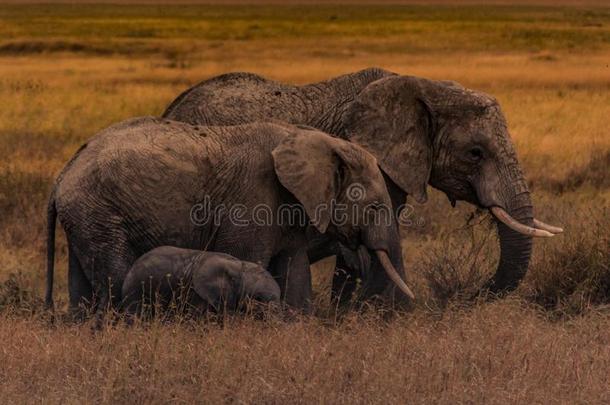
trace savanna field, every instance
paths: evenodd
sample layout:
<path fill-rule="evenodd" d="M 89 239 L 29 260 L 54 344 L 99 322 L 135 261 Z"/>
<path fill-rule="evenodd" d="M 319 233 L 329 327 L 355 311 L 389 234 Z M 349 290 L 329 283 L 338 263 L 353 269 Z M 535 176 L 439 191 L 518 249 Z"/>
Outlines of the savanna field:
<path fill-rule="evenodd" d="M 610 403 L 610 8 L 601 3 L 524 6 L 438 5 L 165 5 L 156 2 L 146 5 L 0 5 L 0 403 L 388 403 Z M 159 320 L 130 327 L 111 325 L 94 334 L 89 323 L 74 325 L 61 317 L 67 308 L 67 251 L 63 233 L 58 230 L 56 284 L 57 319 L 52 324 L 42 305 L 45 276 L 46 201 L 56 174 L 84 141 L 106 126 L 129 117 L 161 114 L 171 100 L 188 87 L 211 76 L 232 71 L 252 71 L 285 82 L 307 83 L 373 66 L 405 74 L 453 81 L 494 95 L 502 104 L 516 148 L 534 197 L 537 218 L 565 227 L 565 234 L 536 242 L 528 276 L 517 290 L 504 299 L 472 298 L 496 268 L 498 245 L 490 216 L 463 202 L 453 209 L 443 193 L 431 191 L 427 205 L 414 205 L 411 224 L 401 229 L 407 270 L 418 300 L 411 310 L 395 313 L 373 305 L 338 315 L 328 301 L 333 258 L 315 266 L 316 315 L 287 322 L 271 317 L 265 321 L 242 315 L 204 322 Z"/>

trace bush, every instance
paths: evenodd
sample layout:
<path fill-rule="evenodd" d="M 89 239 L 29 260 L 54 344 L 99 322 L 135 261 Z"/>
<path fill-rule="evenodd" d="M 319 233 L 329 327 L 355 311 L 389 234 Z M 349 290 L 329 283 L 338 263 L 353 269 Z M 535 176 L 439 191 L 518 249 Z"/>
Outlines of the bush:
<path fill-rule="evenodd" d="M 448 237 L 424 257 L 421 268 L 416 271 L 423 275 L 431 295 L 428 305 L 435 309 L 443 309 L 449 306 L 459 306 L 470 305 L 477 301 L 478 297 L 495 270 L 496 260 L 493 250 L 497 244 L 493 241 L 495 232 L 495 226 L 476 227 L 470 226 Z"/>
<path fill-rule="evenodd" d="M 27 283 L 24 276 L 20 273 L 11 273 L 6 281 L 0 283 L 0 313 L 8 313 L 20 315 L 31 315 L 40 312 L 43 307 L 43 300 L 35 293 L 31 289 L 26 287 Z"/>
<path fill-rule="evenodd" d="M 537 242 L 528 275 L 516 293 L 521 299 L 537 305 L 554 316 L 576 315 L 610 305 L 610 237 L 607 230 L 610 226 L 610 212 L 606 207 L 576 214 L 566 220 L 568 225 L 565 234 L 558 236 L 555 243 Z M 418 271 L 425 279 L 431 298 L 426 304 L 434 310 L 471 305 L 483 298 L 480 294 L 495 270 L 498 254 L 492 250 L 498 245 L 493 240 L 493 231 L 484 232 L 476 226 L 452 235 L 441 242 L 425 257 Z"/>
<path fill-rule="evenodd" d="M 574 227 L 566 230 L 566 234 L 561 236 L 562 241 L 558 246 L 545 249 L 530 270 L 527 285 L 526 297 L 546 309 L 566 314 L 579 314 L 595 306 L 610 304 L 610 238 L 607 231 L 610 221 L 610 212 L 606 207 L 598 211 L 594 211 L 581 216 L 582 222 Z"/>

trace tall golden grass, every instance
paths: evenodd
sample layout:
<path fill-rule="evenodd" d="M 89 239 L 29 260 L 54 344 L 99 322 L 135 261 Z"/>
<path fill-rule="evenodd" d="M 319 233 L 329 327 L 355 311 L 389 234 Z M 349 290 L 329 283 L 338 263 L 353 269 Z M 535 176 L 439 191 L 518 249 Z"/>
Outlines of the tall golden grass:
<path fill-rule="evenodd" d="M 236 402 L 259 403 L 481 402 L 608 403 L 610 355 L 609 185 L 610 149 L 608 110 L 610 103 L 610 14 L 608 8 L 575 7 L 396 7 L 392 6 L 256 7 L 187 6 L 162 8 L 147 6 L 10 6 L 0 6 L 0 279 L 0 396 L 3 402 Z M 40 298 L 44 283 L 45 202 L 55 175 L 83 141 L 107 125 L 132 116 L 159 114 L 181 90 L 210 76 L 229 71 L 253 71 L 278 80 L 302 84 L 371 66 L 379 66 L 401 73 L 455 81 L 495 95 L 504 108 L 520 159 L 534 194 L 537 217 L 566 227 L 565 235 L 536 243 L 531 269 L 522 286 L 506 300 L 488 302 L 475 294 L 495 267 L 498 251 L 490 218 L 464 203 L 452 210 L 443 194 L 431 189 L 431 200 L 413 211 L 414 226 L 402 229 L 405 262 L 420 299 L 409 313 L 386 313 L 384 308 L 368 307 L 338 317 L 327 299 L 333 258 L 315 267 L 316 316 L 289 322 L 234 316 L 222 322 L 159 322 L 135 326 L 109 325 L 103 333 L 91 334 L 89 326 L 47 321 Z M 66 309 L 66 243 L 59 237 L 56 282 L 59 315 Z"/>
<path fill-rule="evenodd" d="M 327 324 L 315 318 L 286 323 L 260 322 L 239 318 L 226 320 L 223 325 L 195 323 L 149 324 L 144 327 L 114 327 L 97 334 L 82 326 L 47 327 L 29 319 L 0 317 L 0 355 L 3 399 L 13 403 L 272 403 L 457 403 L 605 403 L 609 400 L 607 367 L 610 354 L 608 343 L 609 318 L 598 313 L 561 323 L 549 322 L 543 315 L 515 300 L 510 299 L 466 310 L 449 310 L 440 318 L 419 312 L 387 322 L 376 316 L 352 316 L 338 324 Z"/>

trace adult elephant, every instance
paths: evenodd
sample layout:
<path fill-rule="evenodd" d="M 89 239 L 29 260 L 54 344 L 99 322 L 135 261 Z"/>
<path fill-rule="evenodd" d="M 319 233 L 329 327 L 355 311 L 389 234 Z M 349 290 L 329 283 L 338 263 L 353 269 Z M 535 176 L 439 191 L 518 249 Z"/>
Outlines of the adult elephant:
<path fill-rule="evenodd" d="M 322 82 L 301 86 L 286 85 L 249 73 L 231 73 L 212 78 L 185 91 L 165 110 L 164 117 L 196 124 L 228 125 L 259 120 L 275 119 L 306 124 L 361 145 L 377 158 L 395 207 L 403 204 L 408 194 L 421 204 L 427 200 L 427 183 L 444 192 L 453 204 L 458 200 L 464 200 L 491 211 L 497 220 L 501 254 L 496 273 L 489 283 L 490 290 L 497 293 L 513 290 L 526 273 L 531 256 L 533 236 L 549 236 L 562 231 L 534 219 L 530 194 L 508 132 L 506 122 L 498 102 L 492 97 L 481 92 L 469 90 L 456 83 L 400 75 L 377 68 L 371 68 Z M 333 282 L 333 294 L 342 300 L 349 298 L 356 285 L 354 281 L 360 274 L 350 257 L 356 256 L 340 246 L 324 249 L 329 244 L 321 243 L 310 249 L 310 259 L 314 260 L 337 252 L 337 268 Z M 390 285 L 384 275 L 374 271 L 365 275 L 365 296 L 381 293 Z"/>
<path fill-rule="evenodd" d="M 309 264 L 307 260 L 308 235 L 315 229 L 318 233 L 331 235 L 354 247 L 363 246 L 382 261 L 383 269 L 405 294 L 413 295 L 398 273 L 403 271 L 398 238 L 389 195 L 374 157 L 359 146 L 314 130 L 287 125 L 257 123 L 230 127 L 200 127 L 163 119 L 144 117 L 123 122 L 100 132 L 80 148 L 58 177 L 48 207 L 48 264 L 47 305 L 52 306 L 55 224 L 57 217 L 66 232 L 69 252 L 69 290 L 71 307 L 76 310 L 84 300 L 98 299 L 100 316 L 109 302 L 117 303 L 121 297 L 121 286 L 128 271 L 138 257 L 159 246 L 169 246 L 226 253 L 269 269 L 278 280 L 284 300 L 291 306 L 308 311 L 311 298 Z M 354 184 L 359 194 L 353 195 Z M 335 214 L 341 208 L 341 217 Z"/>

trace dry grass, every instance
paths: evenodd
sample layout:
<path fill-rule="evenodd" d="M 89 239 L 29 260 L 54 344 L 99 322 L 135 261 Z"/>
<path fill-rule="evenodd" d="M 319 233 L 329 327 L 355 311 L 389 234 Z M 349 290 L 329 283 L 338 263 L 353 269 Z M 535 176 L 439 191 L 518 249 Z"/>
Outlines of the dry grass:
<path fill-rule="evenodd" d="M 603 403 L 609 401 L 607 369 L 610 361 L 610 319 L 595 313 L 563 323 L 547 322 L 542 314 L 511 299 L 463 311 L 451 311 L 439 319 L 420 314 L 406 316 L 389 323 L 375 317 L 352 317 L 338 325 L 327 325 L 314 318 L 288 323 L 264 323 L 243 319 L 231 319 L 223 324 L 155 324 L 128 329 L 120 326 L 92 336 L 88 326 L 60 326 L 52 328 L 39 321 L 20 318 L 0 318 L 0 362 L 0 393 L 12 402 L 79 403 L 193 403 L 402 403 L 406 402 L 481 403 L 529 402 L 558 403 Z"/>
<path fill-rule="evenodd" d="M 352 6 L 231 7 L 0 6 L 0 313 L 0 396 L 3 402 L 236 402 L 259 403 L 481 402 L 608 403 L 610 356 L 609 184 L 610 142 L 607 125 L 610 102 L 610 10 L 585 7 L 438 7 Z M 565 226 L 566 235 L 536 243 L 532 267 L 523 285 L 506 300 L 487 302 L 475 294 L 494 268 L 498 252 L 493 231 L 485 215 L 472 215 L 473 208 L 461 203 L 452 211 L 445 197 L 432 189 L 428 205 L 415 207 L 413 227 L 403 229 L 406 264 L 420 300 L 408 314 L 386 314 L 378 307 L 337 320 L 327 302 L 332 258 L 316 268 L 317 317 L 289 322 L 233 317 L 222 323 L 153 323 L 130 328 L 109 326 L 105 332 L 92 335 L 88 325 L 75 326 L 59 321 L 52 326 L 40 311 L 44 274 L 44 234 L 46 197 L 53 178 L 78 146 L 102 127 L 131 116 L 157 114 L 183 89 L 214 74 L 239 70 L 255 71 L 276 79 L 304 83 L 371 66 L 381 66 L 401 73 L 453 80 L 496 95 L 504 107 L 518 152 L 535 196 L 538 217 Z M 66 248 L 59 237 L 56 287 L 60 312 L 66 305 Z"/>

